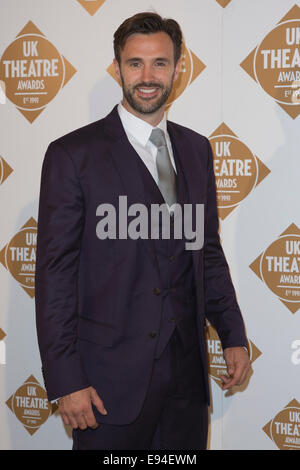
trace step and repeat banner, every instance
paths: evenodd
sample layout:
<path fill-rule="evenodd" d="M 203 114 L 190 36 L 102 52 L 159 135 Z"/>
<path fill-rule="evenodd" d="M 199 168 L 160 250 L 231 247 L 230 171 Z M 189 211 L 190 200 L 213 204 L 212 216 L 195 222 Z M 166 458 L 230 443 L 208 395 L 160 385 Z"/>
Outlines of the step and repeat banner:
<path fill-rule="evenodd" d="M 293 0 L 0 0 L 0 108 L 1 124 L 0 147 L 0 407 L 0 449 L 71 449 L 71 430 L 64 426 L 55 405 L 48 402 L 43 382 L 35 328 L 34 286 L 39 187 L 42 162 L 48 144 L 61 135 L 105 116 L 121 98 L 122 94 L 113 72 L 113 33 L 124 19 L 138 12 L 150 10 L 180 22 L 184 36 L 183 60 L 180 77 L 168 101 L 168 118 L 207 136 L 210 140 L 214 156 L 221 239 L 246 324 L 252 367 L 247 383 L 228 392 L 222 392 L 220 379 L 225 367 L 221 344 L 215 330 L 208 324 L 207 335 L 212 402 L 210 417 L 209 449 L 300 449 L 300 131 L 300 1 Z"/>

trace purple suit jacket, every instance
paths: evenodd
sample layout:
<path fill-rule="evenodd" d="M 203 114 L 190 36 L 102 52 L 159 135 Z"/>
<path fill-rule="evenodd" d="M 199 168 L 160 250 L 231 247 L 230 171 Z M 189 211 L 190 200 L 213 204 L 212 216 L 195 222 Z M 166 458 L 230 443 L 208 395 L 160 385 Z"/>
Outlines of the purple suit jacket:
<path fill-rule="evenodd" d="M 68 134 L 51 143 L 47 149 L 42 170 L 38 227 L 36 274 L 36 322 L 43 374 L 49 400 L 92 385 L 103 400 L 108 413 L 105 417 L 95 411 L 99 422 L 123 424 L 133 421 L 141 408 L 149 381 L 157 338 L 151 337 L 150 332 L 159 330 L 162 297 L 156 294 L 155 288 L 161 286 L 153 239 L 112 239 L 100 240 L 96 234 L 96 226 L 99 219 L 95 212 L 100 203 L 111 203 L 117 208 L 119 195 L 126 195 L 128 206 L 134 203 L 147 203 L 141 178 L 136 161 L 138 157 L 128 140 L 115 107 L 107 117 Z M 205 203 L 204 247 L 193 253 L 194 272 L 197 285 L 197 319 L 199 342 L 205 375 L 205 392 L 209 403 L 209 395 L 205 333 L 205 317 L 215 326 L 224 348 L 232 346 L 246 346 L 247 342 L 242 318 L 236 299 L 227 264 L 219 241 L 215 186 L 212 155 L 208 139 L 187 128 L 168 121 L 168 130 L 173 148 L 181 162 L 188 186 L 190 203 Z"/>

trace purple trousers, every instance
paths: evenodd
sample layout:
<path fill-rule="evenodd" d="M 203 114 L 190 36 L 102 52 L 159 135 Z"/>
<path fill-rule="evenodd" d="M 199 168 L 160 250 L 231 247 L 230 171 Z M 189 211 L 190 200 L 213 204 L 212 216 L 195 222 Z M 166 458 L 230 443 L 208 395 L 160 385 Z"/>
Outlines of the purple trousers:
<path fill-rule="evenodd" d="M 184 350 L 179 336 L 176 329 L 169 342 L 159 358 L 154 361 L 150 384 L 140 413 L 133 422 L 123 425 L 100 424 L 96 430 L 89 428 L 85 430 L 73 429 L 73 450 L 205 450 L 207 445 L 208 423 L 208 408 L 204 393 L 202 375 L 202 368 L 200 360 L 198 344 L 194 344 L 189 351 Z"/>

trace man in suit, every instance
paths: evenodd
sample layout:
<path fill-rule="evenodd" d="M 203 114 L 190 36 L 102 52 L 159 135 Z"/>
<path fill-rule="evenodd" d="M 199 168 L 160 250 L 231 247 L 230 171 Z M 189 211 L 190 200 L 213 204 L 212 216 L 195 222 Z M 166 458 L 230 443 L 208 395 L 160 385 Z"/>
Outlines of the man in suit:
<path fill-rule="evenodd" d="M 114 35 L 115 69 L 123 90 L 123 100 L 108 116 L 58 139 L 50 144 L 46 153 L 42 171 L 38 228 L 36 276 L 36 312 L 38 337 L 44 378 L 49 400 L 57 399 L 64 423 L 73 427 L 73 449 L 205 449 L 207 440 L 209 393 L 205 335 L 205 317 L 216 327 L 223 346 L 228 375 L 223 377 L 224 390 L 243 382 L 249 369 L 246 337 L 242 318 L 219 239 L 214 176 L 211 149 L 207 139 L 193 131 L 166 120 L 165 107 L 174 81 L 179 77 L 182 37 L 180 27 L 173 19 L 163 19 L 155 13 L 141 13 L 124 21 Z M 126 196 L 127 207 L 139 203 L 149 210 L 153 204 L 168 206 L 171 231 L 169 237 L 129 237 L 117 235 L 103 236 L 103 208 L 116 208 L 116 229 L 123 228 L 124 214 L 119 204 L 119 195 Z M 174 230 L 175 205 L 204 205 L 204 244 L 198 249 L 186 249 L 186 236 L 176 238 Z"/>

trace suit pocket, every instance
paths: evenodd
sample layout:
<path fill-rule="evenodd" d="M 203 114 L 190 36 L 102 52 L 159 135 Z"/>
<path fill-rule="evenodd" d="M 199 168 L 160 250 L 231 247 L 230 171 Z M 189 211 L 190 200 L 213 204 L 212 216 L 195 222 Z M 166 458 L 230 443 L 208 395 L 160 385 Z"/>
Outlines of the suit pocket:
<path fill-rule="evenodd" d="M 100 323 L 85 317 L 80 317 L 78 324 L 78 339 L 82 340 L 105 346 L 113 346 L 116 340 L 117 335 L 117 331 L 111 326 L 107 324 Z"/>

